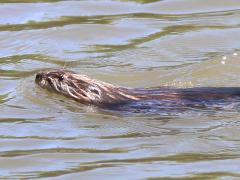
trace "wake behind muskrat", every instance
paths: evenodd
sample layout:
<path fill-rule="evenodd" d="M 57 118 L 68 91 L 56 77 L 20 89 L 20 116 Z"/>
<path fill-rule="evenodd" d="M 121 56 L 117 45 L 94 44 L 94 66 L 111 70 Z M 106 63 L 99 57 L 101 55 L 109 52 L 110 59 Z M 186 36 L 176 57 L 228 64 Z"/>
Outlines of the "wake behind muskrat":
<path fill-rule="evenodd" d="M 108 83 L 93 79 L 87 76 L 70 71 L 62 70 L 53 70 L 49 71 L 43 71 L 36 74 L 35 82 L 41 87 L 71 98 L 85 105 L 92 105 L 103 108 L 115 110 L 133 111 L 136 112 L 140 111 L 145 112 L 163 110 L 167 109 L 174 110 L 178 109 L 183 110 L 191 108 L 199 108 L 204 109 L 212 107 L 219 108 L 236 102 L 240 102 L 240 87 L 206 87 L 184 88 L 163 87 L 151 88 L 129 88 L 116 86 Z"/>

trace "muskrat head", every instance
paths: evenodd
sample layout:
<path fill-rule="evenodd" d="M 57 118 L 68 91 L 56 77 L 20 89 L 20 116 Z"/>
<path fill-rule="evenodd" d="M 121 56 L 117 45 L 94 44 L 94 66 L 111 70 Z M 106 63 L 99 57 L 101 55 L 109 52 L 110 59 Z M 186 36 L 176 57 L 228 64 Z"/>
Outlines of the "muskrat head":
<path fill-rule="evenodd" d="M 102 88 L 103 84 L 99 83 L 95 80 L 91 79 L 88 77 L 84 75 L 74 73 L 74 72 L 62 70 L 54 70 L 52 71 L 43 71 L 36 74 L 35 82 L 41 87 L 49 90 L 57 92 L 66 96 L 71 97 L 80 102 L 84 104 L 95 104 L 101 100 Z"/>

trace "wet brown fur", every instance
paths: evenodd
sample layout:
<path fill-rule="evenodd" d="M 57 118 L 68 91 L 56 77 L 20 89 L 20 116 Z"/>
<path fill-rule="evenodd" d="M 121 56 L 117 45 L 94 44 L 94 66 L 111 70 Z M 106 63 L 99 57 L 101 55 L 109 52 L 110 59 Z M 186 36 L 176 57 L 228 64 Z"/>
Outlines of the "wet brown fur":
<path fill-rule="evenodd" d="M 134 89 L 115 86 L 111 84 L 90 78 L 87 76 L 64 70 L 52 70 L 50 71 L 44 71 L 37 73 L 35 81 L 41 87 L 64 95 L 70 97 L 83 104 L 99 106 L 100 107 L 112 106 L 112 105 L 125 103 L 142 100 L 162 100 L 178 102 L 184 101 L 213 100 L 231 98 L 236 96 L 240 96 L 239 88 L 193 88 L 179 89 L 159 87 L 160 88 L 152 88 Z"/>
<path fill-rule="evenodd" d="M 140 98 L 135 96 L 130 93 L 128 89 L 115 86 L 107 83 L 92 79 L 87 76 L 75 73 L 70 71 L 60 70 L 55 71 L 44 71 L 37 73 L 35 81 L 40 87 L 59 93 L 72 98 L 84 104 L 92 104 L 98 106 L 105 106 L 113 104 L 123 103 L 130 100 L 136 100 Z"/>

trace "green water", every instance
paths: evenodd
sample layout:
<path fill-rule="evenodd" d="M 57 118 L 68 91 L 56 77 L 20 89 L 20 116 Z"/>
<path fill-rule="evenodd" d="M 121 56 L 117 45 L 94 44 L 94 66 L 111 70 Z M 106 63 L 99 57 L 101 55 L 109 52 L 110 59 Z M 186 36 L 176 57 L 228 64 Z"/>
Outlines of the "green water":
<path fill-rule="evenodd" d="M 185 112 L 174 115 L 146 115 L 126 116 L 116 113 L 104 112 L 94 107 L 87 107 L 64 97 L 47 92 L 36 86 L 34 82 L 35 73 L 46 68 L 63 68 L 85 74 L 97 79 L 118 85 L 132 87 L 172 86 L 181 87 L 210 86 L 240 86 L 239 74 L 240 70 L 240 0 L 212 0 L 208 1 L 198 0 L 136 0 L 70 1 L 32 0 L 0 0 L 0 156 L 0 179 L 24 179 L 39 178 L 62 179 L 195 179 L 240 179 L 240 113 L 228 106 L 225 111 L 207 113 L 199 112 Z"/>

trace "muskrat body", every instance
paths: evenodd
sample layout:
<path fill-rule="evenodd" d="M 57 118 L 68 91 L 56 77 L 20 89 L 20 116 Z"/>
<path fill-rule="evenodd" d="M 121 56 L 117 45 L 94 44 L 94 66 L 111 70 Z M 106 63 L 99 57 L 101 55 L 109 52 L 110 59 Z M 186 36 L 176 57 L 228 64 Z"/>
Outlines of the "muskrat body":
<path fill-rule="evenodd" d="M 167 108 L 170 109 L 175 109 L 198 108 L 219 107 L 226 104 L 240 101 L 240 87 L 207 87 L 185 88 L 171 88 L 167 87 L 149 88 L 128 88 L 115 86 L 111 84 L 89 78 L 88 76 L 82 75 L 71 71 L 61 70 L 52 70 L 50 71 L 44 71 L 37 73 L 35 81 L 40 87 L 53 91 L 71 98 L 83 104 L 92 105 L 103 108 L 119 110 L 134 110 L 136 111 L 145 109 L 146 110 L 151 111 L 151 109 L 163 110 Z"/>

